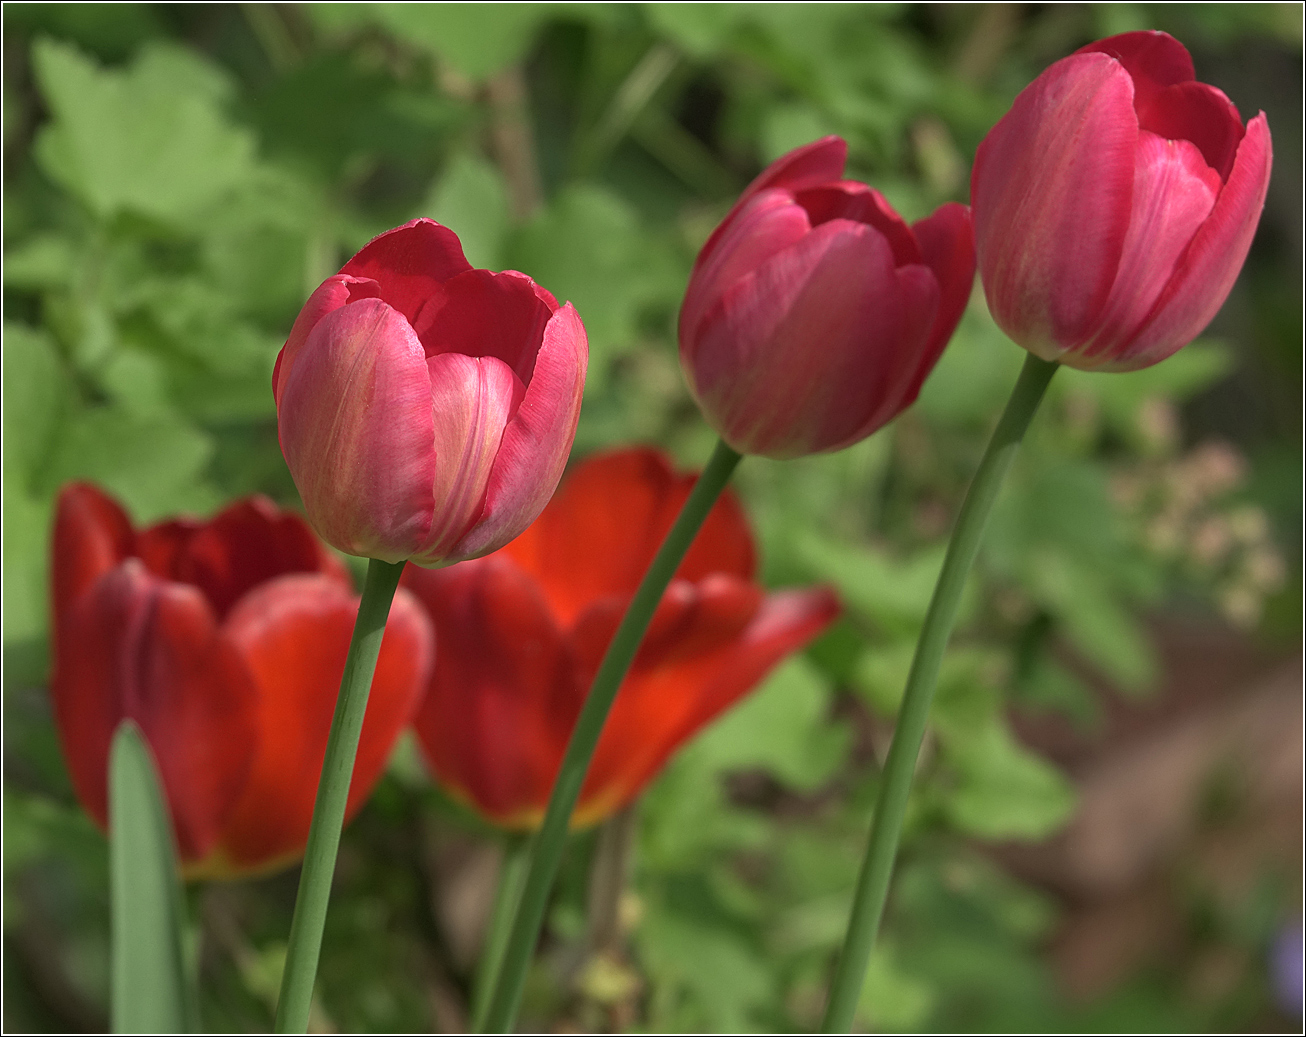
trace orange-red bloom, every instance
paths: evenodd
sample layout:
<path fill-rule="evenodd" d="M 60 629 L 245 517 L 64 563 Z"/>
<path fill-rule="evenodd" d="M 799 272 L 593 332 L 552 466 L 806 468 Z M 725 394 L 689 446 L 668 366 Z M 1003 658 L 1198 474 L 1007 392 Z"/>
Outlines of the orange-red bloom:
<path fill-rule="evenodd" d="M 300 518 L 258 497 L 236 503 L 206 522 L 173 519 L 136 532 L 121 506 L 90 484 L 71 484 L 59 496 L 53 541 L 52 695 L 58 731 L 77 796 L 98 825 L 106 826 L 108 753 L 113 731 L 125 717 L 136 721 L 154 752 L 172 817 L 183 868 L 189 876 L 216 876 L 279 867 L 298 857 L 306 842 L 327 735 L 358 604 L 346 571 Z M 349 798 L 349 813 L 357 812 L 379 777 L 393 743 L 412 716 L 431 665 L 432 642 L 429 624 L 416 603 L 402 593 L 395 598 L 368 706 Z"/>
<path fill-rule="evenodd" d="M 675 474 L 661 453 L 636 448 L 595 457 L 577 468 L 534 524 L 518 539 L 488 557 L 433 571 L 409 569 L 404 581 L 430 610 L 440 644 L 426 699 L 417 716 L 416 731 L 434 774 L 450 792 L 499 824 L 520 829 L 538 826 L 589 683 L 644 572 L 696 479 Z M 574 824 L 591 824 L 632 801 L 680 744 L 749 691 L 775 664 L 819 634 L 838 614 L 834 593 L 823 588 L 766 594 L 754 581 L 756 556 L 748 524 L 736 499 L 727 492 L 715 506 L 665 594 L 607 721 L 577 806 Z"/>

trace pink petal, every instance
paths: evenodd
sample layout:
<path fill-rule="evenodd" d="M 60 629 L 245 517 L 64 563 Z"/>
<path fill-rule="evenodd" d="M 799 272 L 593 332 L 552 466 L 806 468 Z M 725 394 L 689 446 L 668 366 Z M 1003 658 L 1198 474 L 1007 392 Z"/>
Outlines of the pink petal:
<path fill-rule="evenodd" d="M 846 162 L 847 144 L 838 136 L 827 136 L 788 153 L 771 164 L 750 183 L 722 222 L 708 239 L 699 254 L 698 263 L 705 263 L 709 255 L 716 250 L 727 225 L 731 223 L 753 195 L 769 189 L 780 189 L 791 193 L 841 179 Z"/>
<path fill-rule="evenodd" d="M 1172 354 L 1201 333 L 1223 304 L 1240 272 L 1253 238 L 1263 208 L 1272 165 L 1272 145 L 1264 112 L 1250 120 L 1231 172 L 1208 219 L 1199 228 L 1141 329 L 1104 370 L 1132 370 L 1151 365 Z"/>
<path fill-rule="evenodd" d="M 407 317 L 410 323 L 417 326 L 422 306 L 439 296 L 442 283 L 471 268 L 463 254 L 460 242 L 454 232 L 432 220 L 422 218 L 385 232 L 372 240 L 343 267 L 340 273 L 375 280 L 380 286 L 380 297 Z"/>
<path fill-rule="evenodd" d="M 1135 105 L 1139 113 L 1140 128 L 1172 140 L 1186 140 L 1195 144 L 1203 156 L 1206 164 L 1214 169 L 1222 180 L 1228 178 L 1244 131 L 1240 115 L 1231 101 L 1218 88 L 1197 82 L 1185 82 L 1168 87 L 1156 93 L 1146 105 Z"/>
<path fill-rule="evenodd" d="M 498 549 L 522 532 L 538 516 L 558 485 L 571 448 L 580 412 L 588 358 L 585 328 L 570 302 L 557 311 L 547 325 L 532 377 L 517 411 L 505 429 L 487 486 L 483 516 L 450 551 L 449 558 L 471 558 Z"/>
<path fill-rule="evenodd" d="M 880 193 L 867 185 L 853 181 L 843 181 L 805 190 L 796 195 L 797 202 L 805 208 L 814 227 L 836 218 L 847 219 L 875 226 L 889 241 L 897 266 L 920 263 L 922 259 L 919 247 L 907 224 Z"/>
<path fill-rule="evenodd" d="M 431 488 L 435 477 L 430 385 L 423 348 L 405 317 L 380 300 L 364 300 L 327 314 L 312 331 L 285 383 L 278 411 L 278 431 L 282 449 L 312 525 L 325 540 L 346 553 L 394 562 L 410 557 L 426 541 L 432 520 Z"/>
<path fill-rule="evenodd" d="M 495 357 L 504 362 L 525 385 L 530 381 L 545 327 L 554 311 L 537 295 L 533 281 L 518 273 L 495 274 L 487 270 L 469 270 L 445 282 L 443 293 L 424 308 L 414 327 L 428 358 L 444 353 L 456 353 L 471 357 Z"/>
<path fill-rule="evenodd" d="M 904 285 L 912 292 L 914 274 L 901 281 L 886 237 L 869 225 L 836 219 L 818 228 L 730 288 L 701 324 L 693 355 L 681 355 L 695 396 L 727 442 L 742 452 L 785 458 L 833 448 L 864 424 L 883 401 L 883 394 L 897 377 L 903 357 L 919 344 L 904 339 L 919 314 L 907 315 Z M 920 325 L 927 331 L 935 316 L 932 308 Z"/>
<path fill-rule="evenodd" d="M 971 190 L 977 252 L 988 305 L 996 321 L 1014 340 L 1048 360 L 1085 339 L 1098 322 L 1113 283 L 1129 222 L 1137 131 L 1132 80 L 1118 62 L 1097 53 L 1071 56 L 1051 66 L 1018 96 L 1011 109 L 980 144 L 972 175 Z"/>
<path fill-rule="evenodd" d="M 338 274 L 327 279 L 315 290 L 298 315 L 287 340 L 276 360 L 272 377 L 274 401 L 279 401 L 283 382 L 288 376 L 300 349 L 317 323 L 328 313 L 360 299 L 380 297 L 380 286 L 373 280 Z"/>
<path fill-rule="evenodd" d="M 455 353 L 441 353 L 427 359 L 430 382 L 431 413 L 434 426 L 435 477 L 432 488 L 434 512 L 429 534 L 412 560 L 425 566 L 447 560 L 453 546 L 482 514 L 486 490 L 505 429 L 525 394 L 525 385 L 503 361 L 493 356 L 470 357 Z"/>
<path fill-rule="evenodd" d="M 1117 276 L 1099 327 L 1088 344 L 1063 356 L 1064 361 L 1072 366 L 1090 368 L 1098 365 L 1090 358 L 1112 359 L 1116 348 L 1130 336 L 1146 317 L 1175 270 L 1176 264 L 1209 214 L 1221 189 L 1220 177 L 1206 163 L 1197 148 L 1186 140 L 1167 140 L 1145 130 L 1140 133 L 1131 221 Z"/>
<path fill-rule="evenodd" d="M 753 195 L 719 229 L 721 236 L 711 253 L 705 248 L 696 262 L 680 313 L 679 328 L 681 342 L 691 341 L 703 316 L 728 288 L 742 276 L 756 269 L 772 256 L 800 240 L 812 228 L 807 212 L 787 191 L 767 190 Z"/>
<path fill-rule="evenodd" d="M 940 303 L 930 337 L 920 359 L 920 368 L 915 390 L 910 394 L 913 401 L 921 385 L 952 336 L 967 306 L 974 282 L 976 262 L 971 212 L 967 207 L 956 203 L 946 203 L 930 216 L 915 223 L 912 227 L 925 263 L 934 274 L 940 290 Z"/>
<path fill-rule="evenodd" d="M 1137 31 L 1118 35 L 1094 42 L 1080 49 L 1076 54 L 1104 53 L 1120 61 L 1135 83 L 1135 105 L 1146 105 L 1158 91 L 1175 84 L 1194 80 L 1195 72 L 1191 57 L 1181 43 L 1165 33 L 1157 31 Z"/>

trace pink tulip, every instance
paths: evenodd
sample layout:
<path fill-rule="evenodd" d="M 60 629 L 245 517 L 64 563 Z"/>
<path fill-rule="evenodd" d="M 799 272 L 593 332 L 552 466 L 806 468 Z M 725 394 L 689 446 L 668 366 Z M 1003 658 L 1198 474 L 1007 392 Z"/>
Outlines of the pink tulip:
<path fill-rule="evenodd" d="M 978 148 L 971 187 L 981 277 L 992 316 L 1013 340 L 1040 357 L 1085 369 L 1126 371 L 1152 365 L 1182 348 L 1206 327 L 1226 298 L 1246 256 L 1265 200 L 1271 165 L 1271 137 L 1263 111 L 1244 127 L 1235 106 L 1217 88 L 1195 81 L 1192 60 L 1182 44 L 1161 32 L 1134 32 L 1099 41 L 1052 65 L 1024 90 Z"/>
<path fill-rule="evenodd" d="M 728 444 L 740 452 L 783 458 L 839 449 L 872 434 L 912 403 L 955 328 L 968 300 L 975 267 L 971 222 L 967 208 L 951 202 L 909 228 L 878 192 L 862 183 L 842 179 L 848 146 L 839 137 L 828 137 L 794 151 L 773 163 L 751 184 L 699 253 L 679 318 L 680 356 L 690 389 L 708 419 Z"/>
<path fill-rule="evenodd" d="M 577 313 L 523 274 L 471 269 L 454 232 L 426 218 L 380 234 L 312 294 L 296 321 L 272 374 L 280 444 L 312 525 L 325 540 L 346 553 L 393 562 L 408 559 L 426 567 L 479 556 L 503 546 L 533 522 L 557 487 L 575 434 L 588 358 L 586 334 Z"/>

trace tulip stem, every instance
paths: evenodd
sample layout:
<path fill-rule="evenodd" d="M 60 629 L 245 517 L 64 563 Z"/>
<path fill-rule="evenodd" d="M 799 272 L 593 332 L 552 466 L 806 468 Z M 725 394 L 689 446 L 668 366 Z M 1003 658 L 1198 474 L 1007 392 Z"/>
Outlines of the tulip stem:
<path fill-rule="evenodd" d="M 405 562 L 391 563 L 370 559 L 325 753 L 291 927 L 274 1028 L 279 1033 L 306 1033 L 334 870 L 355 759 L 372 680 L 390 608 Z"/>
<path fill-rule="evenodd" d="M 663 593 L 742 456 L 720 440 L 712 456 L 642 580 L 601 662 L 573 731 L 553 789 L 543 824 L 532 846 L 530 866 L 486 1022 L 486 1032 L 508 1033 L 515 1019 L 529 962 L 537 941 L 552 885 L 562 856 L 571 817 L 608 713 Z"/>
<path fill-rule="evenodd" d="M 852 913 L 833 979 L 823 1027 L 825 1033 L 848 1032 L 852 1026 L 864 978 L 883 912 L 911 784 L 937 680 L 966 578 L 975 558 L 987 517 L 1029 424 L 1058 365 L 1030 354 L 985 452 L 961 508 L 920 635 L 890 748 L 883 770 L 867 848 L 857 882 Z"/>
<path fill-rule="evenodd" d="M 477 1033 L 482 1031 L 490 1005 L 490 997 L 498 977 L 513 918 L 520 899 L 529 859 L 529 841 L 525 836 L 514 833 L 505 840 L 495 899 L 474 981 L 471 1009 L 471 1031 Z"/>

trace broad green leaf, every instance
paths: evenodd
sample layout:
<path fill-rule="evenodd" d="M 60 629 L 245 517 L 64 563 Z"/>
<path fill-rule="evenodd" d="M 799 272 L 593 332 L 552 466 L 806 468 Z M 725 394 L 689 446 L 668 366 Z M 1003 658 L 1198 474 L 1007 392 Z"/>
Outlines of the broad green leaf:
<path fill-rule="evenodd" d="M 109 759 L 109 801 L 112 962 L 111 1016 L 114 1032 L 167 1033 L 192 1032 L 195 1028 L 182 944 L 183 911 L 173 835 L 152 754 L 133 721 L 122 721 L 114 736 Z"/>
<path fill-rule="evenodd" d="M 6 482 L 12 480 L 14 485 L 34 487 L 50 460 L 67 401 L 66 379 L 54 346 L 46 333 L 18 323 L 6 323 L 3 335 L 3 387 L 4 421 L 3 452 Z"/>
<path fill-rule="evenodd" d="M 932 1010 L 935 1000 L 934 989 L 930 983 L 903 971 L 891 941 L 880 939 L 872 950 L 858 1003 L 857 1018 L 869 1028 L 881 1032 L 912 1032 L 918 1030 Z"/>
<path fill-rule="evenodd" d="M 248 177 L 253 163 L 254 143 L 252 134 L 231 124 L 221 109 L 227 87 L 222 74 L 194 53 L 163 45 L 149 46 L 127 70 L 103 69 L 72 46 L 41 39 L 35 45 L 33 57 L 38 83 L 54 118 L 39 134 L 35 151 L 43 170 L 106 220 L 125 209 L 169 221 L 179 220 L 213 201 Z"/>
<path fill-rule="evenodd" d="M 850 731 L 829 721 L 829 690 L 818 671 L 801 657 L 792 658 L 780 666 L 763 684 L 699 737 L 697 747 L 718 770 L 761 767 L 770 771 L 780 780 L 798 789 L 811 790 L 822 784 L 842 763 L 850 744 Z"/>
<path fill-rule="evenodd" d="M 723 49 L 747 14 L 742 5 L 692 2 L 688 3 L 649 3 L 643 6 L 654 29 L 669 37 L 688 53 L 698 58 L 708 58 Z"/>
<path fill-rule="evenodd" d="M 466 258 L 475 268 L 502 270 L 502 257 L 509 220 L 507 189 L 498 168 L 472 153 L 458 153 L 435 185 L 423 213 L 451 228 L 459 236 Z"/>
<path fill-rule="evenodd" d="M 373 18 L 396 34 L 413 43 L 432 50 L 461 73 L 477 81 L 485 80 L 524 57 L 540 24 L 550 15 L 549 5 L 517 3 L 470 4 L 436 3 L 421 4 L 381 3 L 368 7 Z"/>

